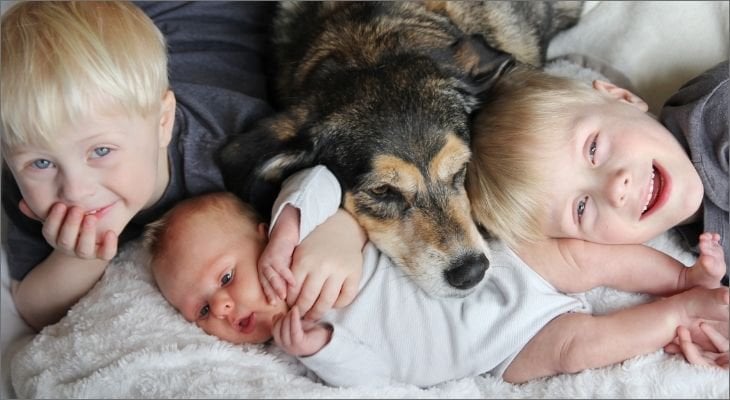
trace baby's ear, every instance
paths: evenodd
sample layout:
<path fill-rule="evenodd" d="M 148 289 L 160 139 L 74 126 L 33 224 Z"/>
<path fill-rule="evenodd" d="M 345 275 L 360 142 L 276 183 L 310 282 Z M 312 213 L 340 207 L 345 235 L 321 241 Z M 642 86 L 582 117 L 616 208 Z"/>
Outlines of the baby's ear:
<path fill-rule="evenodd" d="M 604 93 L 617 100 L 629 104 L 638 108 L 644 112 L 648 112 L 648 104 L 638 96 L 626 89 L 617 86 L 609 82 L 600 80 L 593 80 L 593 88 L 598 91 Z"/>
<path fill-rule="evenodd" d="M 259 222 L 257 228 L 257 233 L 261 236 L 265 238 L 268 238 L 268 224 L 261 222 Z"/>

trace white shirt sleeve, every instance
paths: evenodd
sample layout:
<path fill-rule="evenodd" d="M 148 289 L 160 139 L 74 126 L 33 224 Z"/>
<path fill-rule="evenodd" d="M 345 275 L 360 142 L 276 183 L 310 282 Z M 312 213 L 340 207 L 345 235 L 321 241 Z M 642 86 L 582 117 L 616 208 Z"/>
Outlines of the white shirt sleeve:
<path fill-rule="evenodd" d="M 299 238 L 300 242 L 314 229 L 337 211 L 341 202 L 341 188 L 336 178 L 326 167 L 320 165 L 299 171 L 288 178 L 282 183 L 282 187 L 272 209 L 272 219 L 269 228 L 269 235 L 275 225 L 278 218 L 285 206 L 289 204 L 300 210 L 300 223 Z"/>
<path fill-rule="evenodd" d="M 330 342 L 318 352 L 310 356 L 298 358 L 306 367 L 331 386 L 341 387 L 362 386 L 385 386 L 398 382 L 392 378 L 393 374 L 389 363 L 381 357 L 379 353 L 361 341 L 352 333 L 341 327 L 336 327 L 336 332 L 332 333 Z"/>

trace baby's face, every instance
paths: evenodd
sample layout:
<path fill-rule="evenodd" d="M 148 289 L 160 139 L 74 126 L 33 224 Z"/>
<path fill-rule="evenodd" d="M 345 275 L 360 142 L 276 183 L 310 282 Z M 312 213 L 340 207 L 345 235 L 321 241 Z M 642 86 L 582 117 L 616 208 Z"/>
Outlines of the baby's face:
<path fill-rule="evenodd" d="M 698 174 L 687 154 L 672 134 L 638 105 L 620 101 L 613 101 L 609 104 L 580 106 L 570 126 L 574 131 L 573 140 L 545 166 L 551 177 L 547 183 L 551 197 L 546 232 L 550 237 L 571 237 L 609 244 L 642 243 L 693 216 L 699 209 L 704 191 Z"/>
<path fill-rule="evenodd" d="M 193 321 L 207 333 L 236 344 L 245 343 L 262 343 L 270 340 L 274 319 L 287 311 L 286 303 L 280 300 L 275 306 L 268 303 L 258 278 L 257 261 L 267 241 L 265 224 L 252 224 L 245 228 L 226 223 L 225 218 L 241 218 L 233 215 L 222 216 L 218 213 L 199 213 L 187 218 L 175 227 L 177 231 L 171 249 L 152 269 L 163 296 L 189 321 Z"/>

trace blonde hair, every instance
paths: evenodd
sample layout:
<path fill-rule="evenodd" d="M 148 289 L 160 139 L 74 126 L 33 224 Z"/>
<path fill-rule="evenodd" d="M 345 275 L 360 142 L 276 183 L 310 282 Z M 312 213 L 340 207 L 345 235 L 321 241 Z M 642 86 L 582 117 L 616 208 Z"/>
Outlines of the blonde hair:
<path fill-rule="evenodd" d="M 47 144 L 53 142 L 55 131 L 61 126 L 97 111 L 100 103 L 106 106 L 119 107 L 129 113 L 145 115 L 159 108 L 164 94 L 168 88 L 166 44 L 163 35 L 146 15 L 132 3 L 113 1 L 33 2 L 17 3 L 3 15 L 0 38 L 1 56 L 0 74 L 2 103 L 1 108 L 4 149 L 23 144 Z"/>
<path fill-rule="evenodd" d="M 254 208 L 229 192 L 215 192 L 188 198 L 178 203 L 157 220 L 146 225 L 143 240 L 144 245 L 149 251 L 151 257 L 149 262 L 153 265 L 166 254 L 171 244 L 176 240 L 177 233 L 182 227 L 178 224 L 183 223 L 195 214 L 210 214 L 226 215 L 225 223 L 219 225 L 220 229 L 229 229 L 236 227 L 255 225 L 261 222 L 261 218 Z"/>
<path fill-rule="evenodd" d="M 608 99 L 589 85 L 580 81 L 554 76 L 533 68 L 522 67 L 512 71 L 500 80 L 489 94 L 490 98 L 482 107 L 475 118 L 472 130 L 472 159 L 468 167 L 466 185 L 472 208 L 474 219 L 492 234 L 514 246 L 521 242 L 538 240 L 546 237 L 542 230 L 547 211 L 545 202 L 549 195 L 546 185 L 549 172 L 549 157 L 554 157 L 573 137 L 572 121 L 575 108 L 581 105 L 606 103 Z"/>

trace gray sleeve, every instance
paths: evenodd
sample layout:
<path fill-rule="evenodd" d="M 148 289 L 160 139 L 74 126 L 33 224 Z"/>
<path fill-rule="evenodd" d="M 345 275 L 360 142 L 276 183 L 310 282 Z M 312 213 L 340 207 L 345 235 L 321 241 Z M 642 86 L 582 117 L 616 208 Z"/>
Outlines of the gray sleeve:
<path fill-rule="evenodd" d="M 267 88 L 266 73 L 270 55 L 270 33 L 271 20 L 276 4 L 265 2 L 225 2 L 215 1 L 193 2 L 157 1 L 142 1 L 136 3 L 155 23 L 164 35 L 168 46 L 170 80 L 173 86 L 178 83 L 183 83 L 215 87 L 245 94 L 255 98 L 266 99 Z"/>
<path fill-rule="evenodd" d="M 684 85 L 665 104 L 660 115 L 660 120 L 675 136 L 690 154 L 691 159 L 701 178 L 705 192 L 702 230 L 716 232 L 721 235 L 727 263 L 730 267 L 730 233 L 728 211 L 730 204 L 728 131 L 728 80 L 729 76 L 728 61 L 724 61 Z"/>

